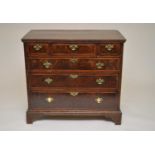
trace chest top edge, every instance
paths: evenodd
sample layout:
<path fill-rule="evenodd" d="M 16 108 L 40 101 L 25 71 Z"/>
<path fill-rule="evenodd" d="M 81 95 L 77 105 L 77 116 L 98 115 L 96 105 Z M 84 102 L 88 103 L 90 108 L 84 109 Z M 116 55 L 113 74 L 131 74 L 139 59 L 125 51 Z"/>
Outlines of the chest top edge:
<path fill-rule="evenodd" d="M 52 42 L 59 41 L 64 41 L 69 42 L 74 41 L 91 42 L 100 42 L 105 41 L 120 42 L 124 43 L 126 40 L 122 34 L 119 31 L 115 30 L 31 30 L 21 39 L 23 42 L 36 41 L 49 41 L 47 42 L 54 41 Z"/>

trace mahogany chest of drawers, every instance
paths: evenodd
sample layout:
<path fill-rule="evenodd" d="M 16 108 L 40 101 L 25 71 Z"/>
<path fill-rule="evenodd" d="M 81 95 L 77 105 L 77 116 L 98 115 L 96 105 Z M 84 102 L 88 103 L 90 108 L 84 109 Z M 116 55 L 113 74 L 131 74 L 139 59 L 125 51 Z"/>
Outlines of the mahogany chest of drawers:
<path fill-rule="evenodd" d="M 125 39 L 118 31 L 114 30 L 32 30 L 22 38 L 24 44 L 25 58 L 27 82 L 28 105 L 27 116 L 27 123 L 31 123 L 36 120 L 46 118 L 76 117 L 89 118 L 103 118 L 108 120 L 112 120 L 115 124 L 121 124 L 120 98 L 121 88 L 122 63 L 123 53 L 123 46 Z"/>

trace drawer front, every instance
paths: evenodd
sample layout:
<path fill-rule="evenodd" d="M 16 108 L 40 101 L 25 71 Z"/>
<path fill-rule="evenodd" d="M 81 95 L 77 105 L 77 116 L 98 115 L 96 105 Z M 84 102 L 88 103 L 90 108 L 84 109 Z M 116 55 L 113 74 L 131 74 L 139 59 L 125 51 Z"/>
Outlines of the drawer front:
<path fill-rule="evenodd" d="M 113 59 L 84 59 L 72 58 L 70 59 L 30 59 L 29 68 L 33 70 L 31 71 L 36 71 L 57 70 L 119 70 L 120 64 L 120 60 L 119 58 Z"/>
<path fill-rule="evenodd" d="M 118 106 L 117 101 L 117 94 L 112 93 L 106 94 L 94 94 L 82 93 L 74 92 L 70 92 L 68 93 L 53 94 L 39 93 L 33 93 L 31 96 L 31 102 L 30 106 L 31 108 L 46 109 L 68 109 L 90 109 L 95 110 L 93 109 L 100 110 L 117 110 Z"/>
<path fill-rule="evenodd" d="M 93 56 L 95 55 L 95 51 L 96 47 L 94 44 L 51 44 L 50 50 L 52 55 L 55 56 Z"/>
<path fill-rule="evenodd" d="M 70 74 L 68 75 L 32 75 L 30 80 L 32 88 L 33 87 L 42 87 L 40 88 L 47 87 L 52 87 L 50 88 L 59 87 L 74 87 L 81 88 L 79 87 L 89 88 L 93 87 L 100 88 L 118 88 L 118 78 L 115 74 L 115 76 L 81 76 L 77 74 Z"/>
<path fill-rule="evenodd" d="M 28 52 L 28 56 L 48 56 L 49 54 L 49 44 L 48 43 L 44 43 L 38 42 L 36 43 L 27 43 L 26 46 L 26 51 Z"/>
<path fill-rule="evenodd" d="M 98 45 L 97 54 L 97 55 L 104 56 L 117 56 L 121 55 L 122 51 L 122 47 L 121 44 L 117 43 L 104 43 L 106 44 L 102 44 Z"/>

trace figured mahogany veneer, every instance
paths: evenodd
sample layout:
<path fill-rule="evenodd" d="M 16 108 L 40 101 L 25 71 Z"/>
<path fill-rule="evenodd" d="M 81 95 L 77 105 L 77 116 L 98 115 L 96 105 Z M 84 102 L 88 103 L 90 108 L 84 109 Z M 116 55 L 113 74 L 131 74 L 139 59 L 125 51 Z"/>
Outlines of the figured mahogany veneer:
<path fill-rule="evenodd" d="M 83 110 L 87 110 L 88 108 L 94 110 L 109 110 L 113 111 L 115 108 L 115 110 L 119 110 L 119 108 L 117 104 L 115 104 L 117 101 L 117 94 L 115 93 L 102 94 L 100 93 L 80 93 L 76 96 L 69 95 L 71 94 L 69 93 L 56 93 L 58 94 L 52 93 L 32 93 L 31 96 L 31 102 L 34 103 L 30 105 L 32 109 L 33 108 L 42 109 L 46 110 L 53 109 L 62 109 L 79 110 L 79 109 Z M 53 103 L 51 104 L 49 104 L 46 100 L 47 97 L 52 97 L 53 99 Z M 100 98 L 99 97 L 104 99 L 103 103 L 98 103 L 94 100 L 97 98 Z"/>
<path fill-rule="evenodd" d="M 125 39 L 118 31 L 114 30 L 32 30 L 23 37 L 25 57 L 27 82 L 28 102 L 27 123 L 31 123 L 36 120 L 49 117 L 51 118 L 60 117 L 68 117 L 103 118 L 111 120 L 117 124 L 121 124 L 121 118 L 122 114 L 120 110 L 121 77 L 122 73 L 123 46 Z"/>
<path fill-rule="evenodd" d="M 60 59 L 56 58 L 42 58 L 38 59 L 30 59 L 29 62 L 29 69 L 30 67 L 32 72 L 37 72 L 42 71 L 44 72 L 54 70 L 101 70 L 105 71 L 112 70 L 119 70 L 120 68 L 120 59 L 118 58 L 113 58 L 109 59 L 105 58 L 96 58 L 92 59 L 88 58 L 89 59 L 83 58 L 79 59 L 77 58 L 73 58 L 67 59 L 69 58 L 63 59 L 65 58 Z"/>
<path fill-rule="evenodd" d="M 112 43 L 112 45 L 109 41 L 109 43 L 99 44 L 97 48 L 97 55 L 102 56 L 120 56 L 122 54 L 122 50 L 120 49 L 122 49 L 122 45 L 119 43 Z"/>
<path fill-rule="evenodd" d="M 95 54 L 96 46 L 93 44 L 81 44 L 83 43 L 79 44 L 77 43 L 75 44 L 51 44 L 50 49 L 50 54 L 54 56 L 66 56 L 64 57 L 69 56 L 94 56 Z"/>
<path fill-rule="evenodd" d="M 58 87 L 80 87 L 78 88 L 84 87 L 89 88 L 93 87 L 112 88 L 118 88 L 118 83 L 117 81 L 118 77 L 116 76 L 81 76 L 77 74 L 63 75 L 54 75 L 51 74 L 47 75 L 32 75 L 30 80 L 31 86 L 32 87 L 40 87 L 40 90 L 43 87 L 53 87 L 51 88 Z M 74 77 L 75 75 L 75 79 Z"/>

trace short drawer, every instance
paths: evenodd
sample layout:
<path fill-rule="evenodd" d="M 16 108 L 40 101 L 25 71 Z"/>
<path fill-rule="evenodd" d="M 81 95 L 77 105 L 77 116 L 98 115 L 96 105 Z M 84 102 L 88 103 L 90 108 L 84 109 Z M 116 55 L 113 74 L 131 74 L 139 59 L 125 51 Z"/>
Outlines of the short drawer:
<path fill-rule="evenodd" d="M 109 59 L 80 59 L 76 58 L 64 59 L 47 59 L 41 58 L 43 59 L 30 59 L 29 68 L 33 71 L 40 71 L 45 72 L 43 71 L 58 70 L 119 70 L 120 68 L 120 60 L 119 58 Z"/>
<path fill-rule="evenodd" d="M 73 92 L 70 92 L 66 93 L 61 93 L 57 94 L 51 93 L 32 93 L 30 97 L 30 107 L 35 109 L 60 109 L 58 110 L 65 109 L 70 109 L 74 110 L 79 109 L 83 110 L 81 109 L 104 110 L 118 110 L 117 96 L 118 95 L 113 93 L 103 94 L 99 94 L 85 93 Z"/>
<path fill-rule="evenodd" d="M 26 43 L 26 51 L 28 54 L 28 56 L 45 56 L 45 57 L 49 56 L 49 44 L 48 43 L 44 43 L 40 42 L 35 43 L 31 42 L 33 43 Z"/>
<path fill-rule="evenodd" d="M 96 46 L 93 44 L 77 44 L 72 43 L 70 44 L 52 44 L 50 45 L 50 49 L 51 55 L 56 56 L 94 56 L 95 54 Z"/>
<path fill-rule="evenodd" d="M 102 44 L 99 44 L 97 50 L 97 55 L 104 56 L 117 56 L 121 55 L 122 51 L 122 45 L 119 43 L 106 43 Z"/>
<path fill-rule="evenodd" d="M 88 76 L 76 74 L 71 74 L 67 75 L 32 75 L 30 80 L 32 88 L 33 87 L 38 87 L 42 88 L 45 87 L 49 87 L 53 88 L 56 87 L 60 87 L 64 88 L 73 87 L 82 88 L 82 87 L 86 88 L 90 88 L 94 87 L 99 88 L 118 88 L 118 79 L 117 75 L 109 76 Z"/>

